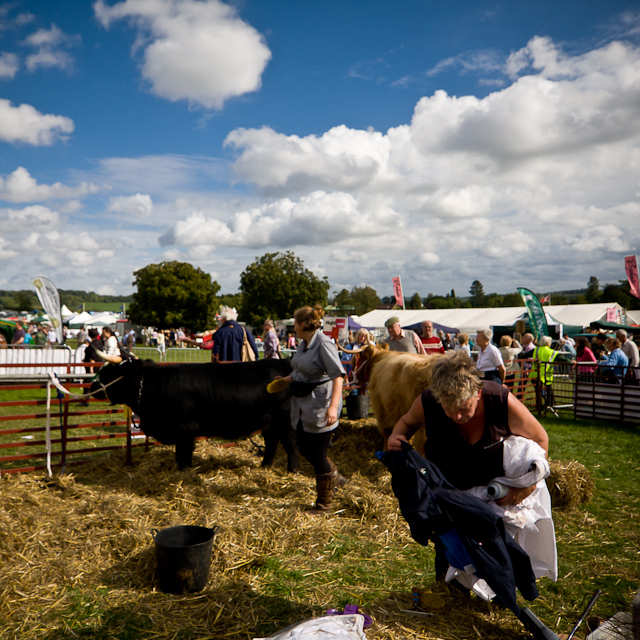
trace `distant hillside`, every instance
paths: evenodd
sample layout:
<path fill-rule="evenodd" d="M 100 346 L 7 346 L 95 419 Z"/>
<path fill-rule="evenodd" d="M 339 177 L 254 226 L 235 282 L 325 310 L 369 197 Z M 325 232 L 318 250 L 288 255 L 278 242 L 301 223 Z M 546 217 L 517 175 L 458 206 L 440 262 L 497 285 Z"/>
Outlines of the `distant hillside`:
<path fill-rule="evenodd" d="M 100 295 L 92 292 L 59 289 L 61 304 L 65 305 L 72 311 L 82 311 L 84 303 L 84 311 L 120 311 L 124 302 L 127 306 L 132 300 L 132 296 L 120 296 Z M 25 311 L 40 310 L 41 306 L 34 290 L 24 290 L 14 291 L 0 290 L 0 308 L 8 310 Z"/>

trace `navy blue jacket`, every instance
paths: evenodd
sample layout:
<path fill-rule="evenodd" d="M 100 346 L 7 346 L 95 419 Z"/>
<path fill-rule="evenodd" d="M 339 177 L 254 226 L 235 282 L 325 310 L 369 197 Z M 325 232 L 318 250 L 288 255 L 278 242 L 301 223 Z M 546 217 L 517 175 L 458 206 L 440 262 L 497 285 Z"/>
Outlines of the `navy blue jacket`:
<path fill-rule="evenodd" d="M 503 520 L 496 515 L 479 499 L 454 488 L 444 477 L 436 465 L 422 457 L 409 445 L 403 443 L 403 452 L 386 452 L 378 456 L 392 474 L 392 488 L 398 500 L 402 514 L 410 526 L 412 538 L 426 547 L 430 540 L 444 544 L 446 557 L 453 566 L 457 566 L 459 559 L 470 558 L 478 576 L 484 579 L 504 604 L 518 616 L 521 608 L 517 605 L 515 592 L 516 586 L 527 600 L 533 600 L 539 595 L 535 583 L 535 578 L 528 555 L 505 530 Z M 451 544 L 452 539 L 459 539 L 462 547 L 457 555 Z"/>
<path fill-rule="evenodd" d="M 214 334 L 213 338 L 212 359 L 215 355 L 219 361 L 236 361 L 238 362 L 242 360 L 242 348 L 244 336 L 243 329 L 246 330 L 247 339 L 258 360 L 258 351 L 253 337 L 251 331 L 244 329 L 244 327 L 235 321 L 228 320 Z"/>

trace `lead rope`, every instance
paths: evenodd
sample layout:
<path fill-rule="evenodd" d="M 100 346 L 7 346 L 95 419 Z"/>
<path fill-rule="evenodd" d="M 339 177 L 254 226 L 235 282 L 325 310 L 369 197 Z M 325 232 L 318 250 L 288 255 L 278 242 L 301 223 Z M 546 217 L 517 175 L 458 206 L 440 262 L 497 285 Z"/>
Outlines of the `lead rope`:
<path fill-rule="evenodd" d="M 49 477 L 52 477 L 51 462 L 51 448 L 50 425 L 50 415 L 51 393 L 51 388 L 52 384 L 50 379 L 47 383 L 47 392 L 46 415 L 46 435 L 47 469 Z"/>
<path fill-rule="evenodd" d="M 124 378 L 124 376 L 117 378 L 106 385 L 101 382 L 98 377 L 101 388 L 92 393 L 80 395 L 72 393 L 61 385 L 56 375 L 50 372 L 48 375 L 47 388 L 46 419 L 46 441 L 47 463 L 47 469 L 49 477 L 52 477 L 51 460 L 51 441 L 50 426 L 51 422 L 50 418 L 51 404 L 51 388 L 53 386 L 60 392 L 74 398 L 84 398 L 92 396 L 104 390 L 106 392 L 107 387 Z"/>

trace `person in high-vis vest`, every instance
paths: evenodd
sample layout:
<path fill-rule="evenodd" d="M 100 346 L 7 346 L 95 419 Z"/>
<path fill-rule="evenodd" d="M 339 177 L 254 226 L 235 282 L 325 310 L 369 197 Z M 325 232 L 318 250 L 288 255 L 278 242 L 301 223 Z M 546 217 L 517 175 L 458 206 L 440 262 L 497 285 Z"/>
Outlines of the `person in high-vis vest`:
<path fill-rule="evenodd" d="M 533 365 L 528 379 L 533 380 L 537 387 L 536 400 L 537 411 L 542 412 L 542 399 L 544 396 L 544 408 L 547 409 L 554 407 L 553 379 L 554 373 L 554 362 L 564 361 L 562 362 L 571 361 L 565 355 L 551 348 L 552 339 L 548 336 L 542 336 L 538 341 L 538 345 L 533 352 Z"/>

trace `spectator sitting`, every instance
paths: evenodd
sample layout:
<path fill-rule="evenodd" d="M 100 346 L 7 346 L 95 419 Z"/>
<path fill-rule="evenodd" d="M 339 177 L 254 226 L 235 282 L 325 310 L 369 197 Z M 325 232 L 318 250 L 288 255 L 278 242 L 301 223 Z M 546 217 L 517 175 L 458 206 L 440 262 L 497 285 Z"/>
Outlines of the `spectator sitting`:
<path fill-rule="evenodd" d="M 591 349 L 597 359 L 600 360 L 602 357 L 607 355 L 606 350 L 605 343 L 607 339 L 607 335 L 604 331 L 600 331 L 592 338 L 591 345 Z"/>
<path fill-rule="evenodd" d="M 596 358 L 589 346 L 589 340 L 585 337 L 579 337 L 576 342 L 576 361 L 579 363 L 596 363 Z M 578 379 L 587 380 L 591 379 L 590 377 L 594 374 L 595 368 L 594 366 L 584 365 L 577 365 L 577 371 Z"/>
<path fill-rule="evenodd" d="M 605 342 L 605 348 L 610 351 L 609 355 L 604 357 L 601 361 L 606 366 L 602 367 L 604 374 L 608 381 L 620 385 L 622 380 L 626 375 L 627 368 L 629 364 L 629 360 L 620 347 L 620 341 L 616 338 L 608 338 Z"/>
<path fill-rule="evenodd" d="M 638 346 L 635 343 L 628 335 L 626 330 L 622 329 L 616 331 L 616 337 L 621 343 L 621 349 L 625 354 L 629 361 L 629 368 L 627 372 L 627 382 L 630 384 L 638 385 L 640 377 L 640 371 L 638 367 L 640 364 L 640 358 Z"/>

